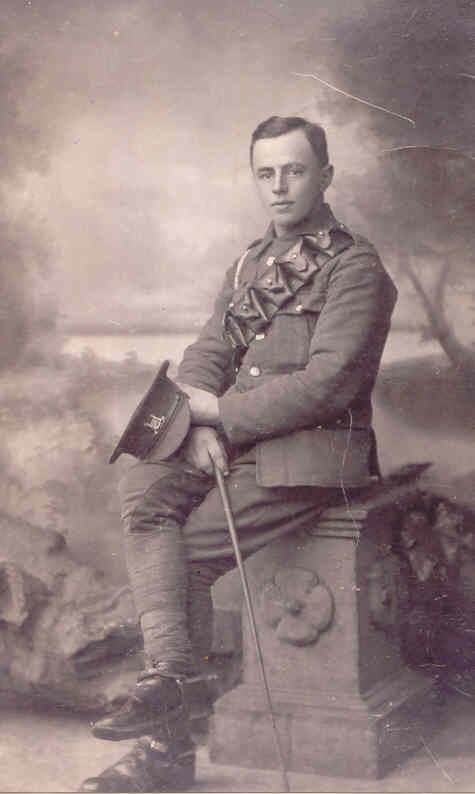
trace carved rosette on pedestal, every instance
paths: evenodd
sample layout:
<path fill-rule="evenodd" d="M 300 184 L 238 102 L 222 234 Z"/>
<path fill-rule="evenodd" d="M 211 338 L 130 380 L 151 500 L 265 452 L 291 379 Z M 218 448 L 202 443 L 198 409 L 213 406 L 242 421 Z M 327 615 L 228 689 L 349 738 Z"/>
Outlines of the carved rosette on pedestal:
<path fill-rule="evenodd" d="M 273 628 L 279 640 L 297 646 L 303 646 L 315 642 L 321 633 L 329 627 L 333 614 L 333 601 L 331 593 L 327 586 L 321 583 L 317 574 L 305 568 L 294 567 L 279 569 L 272 580 L 265 584 L 260 597 L 262 615 L 264 623 Z"/>
<path fill-rule="evenodd" d="M 366 778 L 379 777 L 427 740 L 440 723 L 440 700 L 434 695 L 432 679 L 408 668 L 404 655 L 404 630 L 409 620 L 410 567 L 405 556 L 395 552 L 394 542 L 406 504 L 414 492 L 409 486 L 396 486 L 380 490 L 368 501 L 343 508 L 330 508 L 305 535 L 283 537 L 256 553 L 246 563 L 269 687 L 287 769 L 293 771 Z M 261 768 L 279 767 L 248 619 L 243 613 L 243 683 L 217 700 L 210 739 L 210 758 L 220 763 Z"/>

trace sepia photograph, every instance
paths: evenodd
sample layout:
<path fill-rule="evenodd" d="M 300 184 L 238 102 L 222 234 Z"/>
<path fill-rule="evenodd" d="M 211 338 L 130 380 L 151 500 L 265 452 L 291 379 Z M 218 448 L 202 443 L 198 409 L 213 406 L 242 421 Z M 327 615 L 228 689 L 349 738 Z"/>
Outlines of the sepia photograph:
<path fill-rule="evenodd" d="M 475 792 L 475 0 L 0 0 L 0 428 L 0 791 L 5 792 Z"/>

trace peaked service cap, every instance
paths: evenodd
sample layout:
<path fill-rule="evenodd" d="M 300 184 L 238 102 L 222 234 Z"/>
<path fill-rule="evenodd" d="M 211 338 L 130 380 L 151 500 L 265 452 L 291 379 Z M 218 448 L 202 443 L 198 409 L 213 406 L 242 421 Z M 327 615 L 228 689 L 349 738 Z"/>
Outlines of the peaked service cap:
<path fill-rule="evenodd" d="M 175 452 L 182 444 L 188 432 L 191 421 L 188 397 L 166 374 L 169 364 L 168 360 L 163 362 L 151 386 L 135 410 L 108 462 L 113 463 L 124 452 L 141 459 L 148 457 L 153 449 L 153 459 L 163 460 Z"/>

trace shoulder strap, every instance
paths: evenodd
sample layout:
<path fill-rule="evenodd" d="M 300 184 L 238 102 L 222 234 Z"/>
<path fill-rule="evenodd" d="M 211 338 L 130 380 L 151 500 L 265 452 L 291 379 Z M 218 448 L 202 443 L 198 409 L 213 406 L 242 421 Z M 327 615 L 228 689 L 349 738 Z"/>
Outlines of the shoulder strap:
<path fill-rule="evenodd" d="M 251 250 L 257 245 L 262 242 L 262 238 L 258 238 L 251 243 L 250 243 L 248 247 L 244 252 L 239 259 L 237 263 L 234 279 L 234 286 L 235 291 L 239 286 L 239 280 L 243 266 L 248 255 Z"/>

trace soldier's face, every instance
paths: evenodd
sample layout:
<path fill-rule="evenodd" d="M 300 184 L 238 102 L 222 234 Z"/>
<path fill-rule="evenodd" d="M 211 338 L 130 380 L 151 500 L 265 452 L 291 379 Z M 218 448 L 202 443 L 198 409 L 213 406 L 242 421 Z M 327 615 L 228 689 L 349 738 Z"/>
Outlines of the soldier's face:
<path fill-rule="evenodd" d="M 277 137 L 260 139 L 254 145 L 252 161 L 253 172 L 258 192 L 263 203 L 272 218 L 277 236 L 289 234 L 322 205 L 324 192 L 331 182 L 334 170 L 331 165 L 321 166 L 310 143 L 302 130 L 298 129 Z"/>

